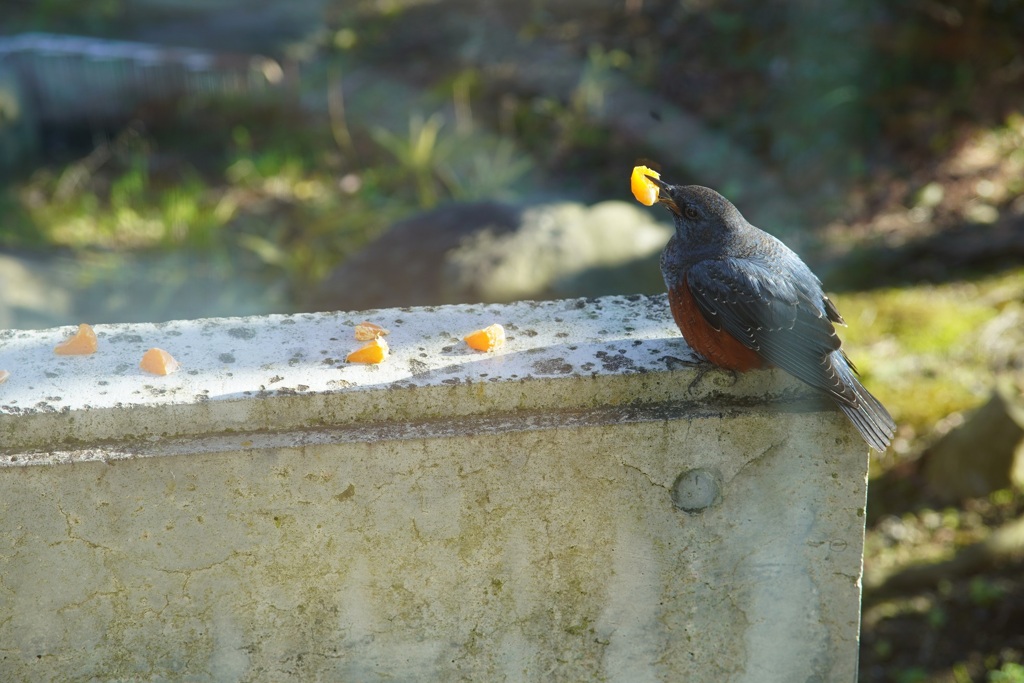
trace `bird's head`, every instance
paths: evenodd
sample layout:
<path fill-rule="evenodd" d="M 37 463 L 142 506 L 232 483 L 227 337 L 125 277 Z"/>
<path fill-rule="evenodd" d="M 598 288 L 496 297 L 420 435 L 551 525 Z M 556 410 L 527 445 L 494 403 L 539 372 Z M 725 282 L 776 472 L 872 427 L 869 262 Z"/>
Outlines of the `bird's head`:
<path fill-rule="evenodd" d="M 723 239 L 737 226 L 746 222 L 733 204 L 717 192 L 705 187 L 693 185 L 671 185 L 653 177 L 649 180 L 659 187 L 658 201 L 668 209 L 673 217 L 677 234 L 683 239 L 697 240 L 706 243 Z"/>

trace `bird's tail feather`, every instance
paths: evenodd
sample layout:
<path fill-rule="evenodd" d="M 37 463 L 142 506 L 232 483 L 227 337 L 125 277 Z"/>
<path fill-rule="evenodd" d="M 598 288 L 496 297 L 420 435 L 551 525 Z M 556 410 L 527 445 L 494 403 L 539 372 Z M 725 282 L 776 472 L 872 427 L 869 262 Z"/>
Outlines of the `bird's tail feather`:
<path fill-rule="evenodd" d="M 891 416 L 882 404 L 859 382 L 851 368 L 837 363 L 837 369 L 843 376 L 846 383 L 856 393 L 856 400 L 850 402 L 838 400 L 836 402 L 858 430 L 867 443 L 878 452 L 884 451 L 891 442 L 897 428 Z"/>

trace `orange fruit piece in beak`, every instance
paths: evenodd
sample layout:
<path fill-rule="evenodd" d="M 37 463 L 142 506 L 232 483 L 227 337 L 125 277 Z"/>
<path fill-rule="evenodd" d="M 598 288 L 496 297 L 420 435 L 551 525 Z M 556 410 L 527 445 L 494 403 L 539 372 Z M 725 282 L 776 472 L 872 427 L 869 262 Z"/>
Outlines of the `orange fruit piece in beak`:
<path fill-rule="evenodd" d="M 652 177 L 661 179 L 659 173 L 645 166 L 635 166 L 632 171 L 630 183 L 632 192 L 637 201 L 646 206 L 652 206 L 657 202 L 659 195 L 659 187 L 648 178 Z"/>

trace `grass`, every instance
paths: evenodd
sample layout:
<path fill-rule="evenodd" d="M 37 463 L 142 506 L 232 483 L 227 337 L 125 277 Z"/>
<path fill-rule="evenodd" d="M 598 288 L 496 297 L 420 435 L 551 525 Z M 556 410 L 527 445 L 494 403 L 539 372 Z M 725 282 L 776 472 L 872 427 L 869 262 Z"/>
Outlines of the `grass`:
<path fill-rule="evenodd" d="M 401 214 L 417 208 L 412 194 L 392 191 L 402 181 L 389 171 L 393 165 L 382 152 L 371 166 L 347 175 L 342 169 L 352 165 L 331 143 L 327 128 L 295 126 L 288 111 L 256 112 L 264 118 L 274 119 L 274 126 L 262 126 L 236 103 L 220 102 L 190 113 L 193 130 L 161 130 L 145 133 L 129 127 L 70 164 L 54 163 L 8 185 L 0 193 L 0 202 L 7 218 L 0 230 L 0 246 L 11 248 L 57 248 L 79 253 L 100 250 L 133 253 L 190 249 L 240 263 L 259 261 L 299 289 L 322 277 L 335 262 L 373 236 Z M 215 137 L 209 131 L 230 130 L 230 136 Z"/>

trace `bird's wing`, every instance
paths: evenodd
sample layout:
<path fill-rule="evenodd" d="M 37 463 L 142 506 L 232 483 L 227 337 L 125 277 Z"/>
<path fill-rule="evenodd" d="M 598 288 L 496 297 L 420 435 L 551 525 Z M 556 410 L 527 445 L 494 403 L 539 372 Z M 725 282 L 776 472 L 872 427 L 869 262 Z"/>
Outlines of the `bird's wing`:
<path fill-rule="evenodd" d="M 690 291 L 705 319 L 716 329 L 725 331 L 770 363 L 783 369 L 810 385 L 828 393 L 841 402 L 853 405 L 858 402 L 857 392 L 834 365 L 849 362 L 839 349 L 841 344 L 832 322 L 838 314 L 824 296 L 817 281 L 809 272 L 784 277 L 751 260 L 729 258 L 699 262 L 687 271 L 686 278 Z"/>

